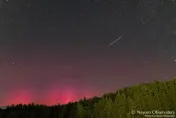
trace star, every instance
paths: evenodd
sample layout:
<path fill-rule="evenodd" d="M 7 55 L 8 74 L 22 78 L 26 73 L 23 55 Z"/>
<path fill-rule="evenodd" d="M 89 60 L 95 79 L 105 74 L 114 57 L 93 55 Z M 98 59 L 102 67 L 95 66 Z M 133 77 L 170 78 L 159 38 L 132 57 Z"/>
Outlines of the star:
<path fill-rule="evenodd" d="M 167 79 L 169 77 L 164 77 L 164 79 Z"/>
<path fill-rule="evenodd" d="M 27 7 L 31 7 L 31 5 L 29 3 Z"/>

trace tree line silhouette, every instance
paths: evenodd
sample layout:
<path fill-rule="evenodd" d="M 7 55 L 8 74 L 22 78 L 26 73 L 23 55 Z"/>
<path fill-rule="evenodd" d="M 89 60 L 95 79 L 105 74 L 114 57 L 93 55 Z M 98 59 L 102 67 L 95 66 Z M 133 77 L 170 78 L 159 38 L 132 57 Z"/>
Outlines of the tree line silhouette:
<path fill-rule="evenodd" d="M 67 104 L 63 105 L 48 106 L 44 105 L 34 104 L 34 103 L 26 105 L 22 105 L 22 104 L 7 106 L 7 108 L 3 110 L 4 109 L 0 109 L 0 118 L 143 118 L 144 116 L 145 115 L 137 114 L 133 114 L 130 112 L 139 110 L 142 111 L 150 111 L 154 110 L 163 111 L 176 111 L 176 78 L 172 79 L 174 80 L 166 81 L 154 81 L 150 83 L 146 83 L 130 87 L 126 87 L 116 91 L 115 93 L 111 93 L 105 94 L 101 97 L 96 97 L 90 98 L 88 99 L 84 98 L 79 101 L 75 102 L 71 102 Z"/>

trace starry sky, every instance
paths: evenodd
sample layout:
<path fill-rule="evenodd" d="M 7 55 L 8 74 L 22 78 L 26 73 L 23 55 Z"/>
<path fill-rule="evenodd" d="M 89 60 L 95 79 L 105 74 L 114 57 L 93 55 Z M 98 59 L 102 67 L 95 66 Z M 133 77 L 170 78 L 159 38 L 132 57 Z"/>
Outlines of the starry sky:
<path fill-rule="evenodd" d="M 176 76 L 176 3 L 171 0 L 0 0 L 0 106 L 20 103 L 25 104 L 33 102 L 40 104 L 53 105 L 58 103 L 62 104 L 70 101 L 74 101 L 84 97 L 98 96 L 108 92 L 114 92 L 118 89 L 123 87 L 150 81 L 155 80 L 162 80 L 169 79 Z M 121 36 L 123 37 L 111 45 L 110 44 Z"/>

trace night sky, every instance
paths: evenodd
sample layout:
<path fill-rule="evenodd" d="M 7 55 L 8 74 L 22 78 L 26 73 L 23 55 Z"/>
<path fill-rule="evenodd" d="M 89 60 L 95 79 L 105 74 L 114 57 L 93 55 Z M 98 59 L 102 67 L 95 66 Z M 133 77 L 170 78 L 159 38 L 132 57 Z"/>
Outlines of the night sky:
<path fill-rule="evenodd" d="M 98 96 L 108 92 L 114 92 L 120 88 L 154 80 L 165 80 L 176 76 L 176 9 L 176 3 L 171 0 L 0 0 L 0 106 L 4 106 L 9 104 L 30 103 L 32 102 L 40 104 L 52 105 L 58 103 L 66 103 L 69 101 L 74 101 L 84 97 Z M 109 44 L 114 41 L 121 36 L 123 37 L 111 45 Z"/>

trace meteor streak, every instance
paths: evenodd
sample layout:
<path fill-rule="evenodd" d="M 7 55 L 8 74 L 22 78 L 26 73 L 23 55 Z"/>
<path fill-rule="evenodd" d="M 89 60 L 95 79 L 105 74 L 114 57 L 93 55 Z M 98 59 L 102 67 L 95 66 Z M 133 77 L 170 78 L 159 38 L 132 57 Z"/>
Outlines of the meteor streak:
<path fill-rule="evenodd" d="M 113 45 L 114 43 L 123 37 L 124 36 L 120 36 L 119 38 L 112 42 L 109 46 Z"/>

